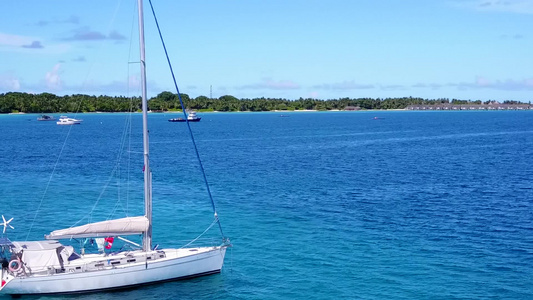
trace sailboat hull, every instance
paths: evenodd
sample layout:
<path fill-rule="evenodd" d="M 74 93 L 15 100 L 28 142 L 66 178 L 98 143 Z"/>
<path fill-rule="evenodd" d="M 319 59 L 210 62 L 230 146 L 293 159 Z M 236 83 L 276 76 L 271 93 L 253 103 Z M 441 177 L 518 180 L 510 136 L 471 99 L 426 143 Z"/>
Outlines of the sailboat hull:
<path fill-rule="evenodd" d="M 7 282 L 0 291 L 0 294 L 15 295 L 38 294 L 65 294 L 84 293 L 101 291 L 136 287 L 141 285 L 174 280 L 184 279 L 218 273 L 222 268 L 226 247 L 212 247 L 207 250 L 200 248 L 193 248 L 197 253 L 184 253 L 184 249 L 166 249 L 161 251 L 167 256 L 161 259 L 117 267 L 113 266 L 102 270 L 72 273 L 64 273 L 42 276 L 15 277 Z M 194 249 L 201 249 L 200 252 Z"/>

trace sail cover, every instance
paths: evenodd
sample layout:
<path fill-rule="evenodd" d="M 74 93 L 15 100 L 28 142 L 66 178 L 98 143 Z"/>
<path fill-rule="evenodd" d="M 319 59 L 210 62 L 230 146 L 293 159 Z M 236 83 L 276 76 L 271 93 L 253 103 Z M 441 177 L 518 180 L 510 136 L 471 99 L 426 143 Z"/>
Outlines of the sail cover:
<path fill-rule="evenodd" d="M 56 230 L 45 236 L 46 239 L 68 239 L 73 238 L 96 237 L 103 237 L 123 235 L 132 235 L 141 234 L 147 231 L 149 226 L 149 220 L 144 216 L 140 216 L 136 217 L 130 217 L 105 221 L 64 229 Z"/>
<path fill-rule="evenodd" d="M 58 268 L 63 268 L 69 257 L 74 251 L 73 246 L 65 246 L 56 241 L 23 241 L 19 242 L 11 242 L 16 252 L 21 253 L 21 258 L 24 266 L 32 272 L 36 272 L 49 270 L 49 267 Z"/>

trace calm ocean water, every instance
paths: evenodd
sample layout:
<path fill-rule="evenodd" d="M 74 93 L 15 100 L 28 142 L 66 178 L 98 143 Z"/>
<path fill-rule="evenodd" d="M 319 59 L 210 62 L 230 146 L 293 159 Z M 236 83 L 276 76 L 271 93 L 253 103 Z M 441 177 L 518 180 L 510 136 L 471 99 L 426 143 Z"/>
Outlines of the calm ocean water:
<path fill-rule="evenodd" d="M 533 112 L 379 112 L 346 112 L 282 113 L 228 113 L 200 114 L 202 121 L 192 126 L 225 233 L 233 242 L 221 274 L 185 281 L 172 282 L 132 290 L 71 297 L 78 299 L 245 299 L 533 299 Z M 83 125 L 71 127 L 36 121 L 37 115 L 0 115 L 0 184 L 1 214 L 15 218 L 9 239 L 39 239 L 51 230 L 71 226 L 95 207 L 92 217 L 101 220 L 113 213 L 140 213 L 142 169 L 139 114 L 132 116 L 134 141 L 122 143 L 121 137 L 128 119 L 125 114 L 83 114 Z M 154 185 L 154 241 L 164 246 L 168 240 L 194 238 L 212 220 L 211 208 L 184 124 L 166 122 L 170 114 L 150 114 L 152 164 Z M 132 181 L 130 186 L 110 175 L 118 173 Z"/>

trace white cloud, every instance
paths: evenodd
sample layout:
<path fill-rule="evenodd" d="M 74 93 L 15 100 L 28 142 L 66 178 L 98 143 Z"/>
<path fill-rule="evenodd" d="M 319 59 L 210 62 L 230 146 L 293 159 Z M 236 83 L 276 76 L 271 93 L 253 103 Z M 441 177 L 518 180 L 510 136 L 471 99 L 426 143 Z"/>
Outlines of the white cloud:
<path fill-rule="evenodd" d="M 311 92 L 308 94 L 309 99 L 310 98 L 318 99 L 317 98 L 319 97 L 319 93 L 315 91 Z"/>
<path fill-rule="evenodd" d="M 475 78 L 474 82 L 469 82 L 449 83 L 448 86 L 455 87 L 460 90 L 466 90 L 489 89 L 495 90 L 514 91 L 526 91 L 533 90 L 533 79 L 529 78 L 521 80 L 510 79 L 504 80 L 491 80 L 481 76 Z"/>
<path fill-rule="evenodd" d="M 13 76 L 7 75 L 0 75 L 0 91 L 7 91 L 5 92 L 19 91 L 20 89 L 20 83 L 19 79 Z"/>
<path fill-rule="evenodd" d="M 504 12 L 522 14 L 533 14 L 533 0 L 471 0 L 469 1 L 458 1 L 454 2 L 456 6 L 475 10 L 479 11 L 494 12 Z"/>
<path fill-rule="evenodd" d="M 91 30 L 87 27 L 82 27 L 74 30 L 72 35 L 63 39 L 67 41 L 91 41 L 112 40 L 119 41 L 126 40 L 126 37 L 116 31 L 112 31 L 107 35 L 101 32 Z"/>
<path fill-rule="evenodd" d="M 128 79 L 128 85 L 131 90 L 139 90 L 141 87 L 141 83 L 140 74 L 136 75 L 131 75 Z"/>
<path fill-rule="evenodd" d="M 13 35 L 2 33 L 0 31 L 0 48 L 1 46 L 8 47 L 21 47 L 25 45 L 31 44 L 33 41 L 37 40 L 36 38 L 32 37 L 17 35 Z"/>
<path fill-rule="evenodd" d="M 0 32 L 0 51 L 33 54 L 37 51 L 41 54 L 60 54 L 64 53 L 68 51 L 72 48 L 71 45 L 65 43 L 55 44 L 45 44 L 45 41 L 41 38 L 30 36 L 16 35 L 8 34 Z"/>
<path fill-rule="evenodd" d="M 45 76 L 46 87 L 52 90 L 60 90 L 62 86 L 61 78 L 59 74 L 60 68 L 61 68 L 61 64 L 59 63 L 55 65 L 51 71 L 47 72 Z"/>
<path fill-rule="evenodd" d="M 376 87 L 372 84 L 366 84 L 358 83 L 353 80 L 349 81 L 346 81 L 334 83 L 326 83 L 318 85 L 316 85 L 312 87 L 313 89 L 330 90 L 353 90 L 368 89 L 372 89 Z"/>
<path fill-rule="evenodd" d="M 276 81 L 269 78 L 265 78 L 259 83 L 250 84 L 238 87 L 236 88 L 239 89 L 257 89 L 278 90 L 287 90 L 300 89 L 300 85 L 290 80 L 284 80 Z"/>
<path fill-rule="evenodd" d="M 476 90 L 487 89 L 509 91 L 528 91 L 533 90 L 533 78 L 528 78 L 520 80 L 514 79 L 508 79 L 504 80 L 496 79 L 490 79 L 482 76 L 478 76 L 469 82 L 453 82 L 445 84 L 437 83 L 426 83 L 420 82 L 408 86 L 400 84 L 374 84 L 360 84 L 353 81 L 346 81 L 338 83 L 331 83 L 312 86 L 311 88 L 317 90 L 363 90 L 400 91 L 411 88 L 419 90 L 423 89 L 432 90 L 442 90 L 445 92 L 446 87 L 453 87 L 459 90 Z"/>
<path fill-rule="evenodd" d="M 45 47 L 41 44 L 41 42 L 39 41 L 34 41 L 30 44 L 26 45 L 22 45 L 23 48 L 34 49 L 41 49 Z"/>
<path fill-rule="evenodd" d="M 67 85 L 61 81 L 61 92 L 65 94 L 93 94 L 115 96 L 141 96 L 141 91 L 140 74 L 139 74 L 129 76 L 126 80 L 115 80 L 108 82 L 103 82 L 99 80 L 86 80 L 79 84 L 73 84 Z M 157 82 L 149 81 L 147 82 L 148 92 L 148 97 L 160 93 L 162 89 L 158 86 Z"/>
<path fill-rule="evenodd" d="M 476 86 L 483 87 L 489 87 L 493 85 L 493 83 L 488 79 L 484 77 L 479 77 L 479 75 L 476 79 L 475 84 Z"/>

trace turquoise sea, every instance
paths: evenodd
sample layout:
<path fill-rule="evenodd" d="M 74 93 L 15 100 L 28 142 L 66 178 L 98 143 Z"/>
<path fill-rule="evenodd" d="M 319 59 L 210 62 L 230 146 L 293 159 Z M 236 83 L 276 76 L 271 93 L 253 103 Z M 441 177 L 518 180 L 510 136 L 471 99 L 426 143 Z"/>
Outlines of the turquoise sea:
<path fill-rule="evenodd" d="M 221 274 L 122 291 L 67 297 L 77 299 L 533 299 L 533 111 L 414 112 L 400 111 L 375 111 L 371 112 L 301 112 L 265 113 L 200 113 L 201 122 L 191 124 L 225 234 L 231 238 L 233 246 L 228 252 Z M 141 114 L 131 116 L 133 141 L 121 139 L 123 132 L 129 132 L 127 114 L 82 114 L 83 124 L 76 126 L 59 126 L 52 122 L 37 122 L 37 115 L 0 115 L 0 214 L 15 218 L 8 236 L 11 240 L 40 239 L 51 230 L 72 226 L 90 211 L 93 222 L 126 212 L 132 216 L 141 212 L 142 150 L 140 135 Z M 172 240 L 187 240 L 202 232 L 212 219 L 211 207 L 184 123 L 166 122 L 176 114 L 149 114 L 154 194 L 154 242 L 164 247 Z"/>

